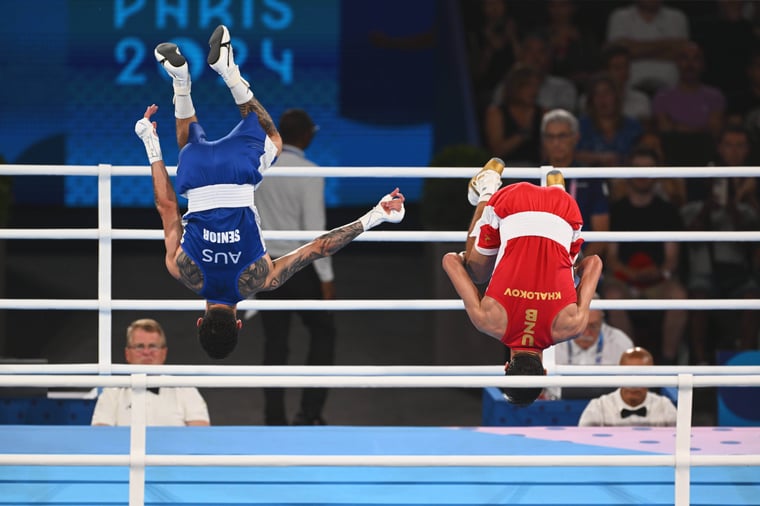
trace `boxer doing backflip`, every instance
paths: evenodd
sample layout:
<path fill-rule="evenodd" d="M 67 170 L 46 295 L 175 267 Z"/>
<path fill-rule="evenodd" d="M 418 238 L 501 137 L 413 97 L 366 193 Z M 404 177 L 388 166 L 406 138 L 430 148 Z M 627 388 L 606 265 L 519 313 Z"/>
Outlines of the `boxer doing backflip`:
<path fill-rule="evenodd" d="M 274 260 L 267 253 L 254 203 L 254 190 L 262 180 L 262 174 L 276 159 L 282 149 L 282 140 L 269 114 L 253 95 L 249 83 L 242 78 L 238 67 L 234 62 L 228 29 L 221 24 L 210 37 L 209 65 L 219 73 L 229 88 L 243 118 L 226 137 L 210 142 L 198 122 L 190 95 L 191 82 L 187 62 L 175 44 L 164 43 L 157 46 L 154 53 L 158 61 L 173 79 L 177 142 L 180 148 L 176 181 L 178 192 L 189 199 L 187 212 L 180 216 L 176 194 L 164 165 L 155 123 L 149 120 L 158 108 L 152 104 L 135 126 L 135 132 L 144 143 L 151 166 L 155 203 L 162 220 L 166 250 L 165 263 L 170 274 L 206 300 L 206 313 L 197 320 L 199 341 L 210 358 L 224 358 L 234 349 L 242 322 L 236 318 L 236 304 L 258 292 L 276 289 L 295 273 L 317 259 L 334 254 L 363 232 L 383 222 L 399 223 L 404 217 L 404 196 L 396 189 L 358 220 L 328 232 L 288 254 Z"/>
<path fill-rule="evenodd" d="M 471 204 L 476 206 L 465 251 L 461 253 L 447 253 L 442 260 L 443 267 L 463 302 L 470 320 L 479 331 L 498 339 L 511 350 L 511 358 L 506 367 L 506 375 L 543 375 L 542 350 L 560 342 L 577 337 L 587 325 L 590 306 L 602 269 L 602 260 L 596 255 L 584 258 L 576 269 L 581 281 L 575 287 L 573 267 L 583 241 L 580 235 L 582 220 L 580 211 L 574 199 L 565 191 L 563 175 L 558 171 L 551 171 L 547 176 L 547 187 L 541 187 L 524 181 L 500 189 L 504 162 L 494 157 L 470 182 L 468 196 Z M 505 392 L 510 402 L 522 406 L 531 404 L 541 393 L 542 388 L 506 388 Z M 483 296 L 475 284 L 488 283 Z"/>

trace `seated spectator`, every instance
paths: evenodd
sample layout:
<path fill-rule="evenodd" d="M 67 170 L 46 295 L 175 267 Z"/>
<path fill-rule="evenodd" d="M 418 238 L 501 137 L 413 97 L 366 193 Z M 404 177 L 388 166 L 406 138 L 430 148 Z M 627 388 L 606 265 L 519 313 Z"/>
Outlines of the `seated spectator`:
<path fill-rule="evenodd" d="M 545 110 L 559 108 L 571 111 L 575 109 L 577 101 L 577 90 L 572 81 L 549 73 L 552 65 L 551 56 L 547 39 L 541 33 L 533 31 L 528 33 L 521 38 L 516 55 L 517 64 L 526 65 L 538 70 L 540 78 L 539 89 L 537 99 L 539 106 Z M 495 102 L 501 98 L 501 85 L 495 92 L 494 96 Z"/>
<path fill-rule="evenodd" d="M 556 109 L 548 112 L 544 115 L 541 125 L 541 135 L 544 158 L 543 164 L 559 168 L 579 166 L 575 158 L 576 154 L 576 147 L 579 140 L 579 128 L 578 121 L 572 113 L 562 109 Z M 603 179 L 596 178 L 580 178 L 568 180 L 566 188 L 576 201 L 583 217 L 584 231 L 598 231 L 603 232 L 609 230 L 609 210 L 607 186 Z M 606 243 L 594 242 L 584 245 L 583 252 L 586 256 L 596 254 L 603 255 Z"/>
<path fill-rule="evenodd" d="M 688 295 L 678 279 L 680 250 L 678 242 L 632 242 L 608 243 L 607 255 L 605 263 L 606 271 L 602 288 L 603 297 L 610 299 L 642 298 L 651 299 L 685 299 Z M 655 178 L 632 178 L 627 180 L 628 190 L 627 195 L 610 206 L 610 230 L 615 231 L 677 231 L 683 229 L 678 209 L 657 194 Z M 686 310 L 665 310 L 659 339 L 662 361 L 669 364 L 675 363 L 686 325 Z M 608 318 L 611 324 L 621 329 L 633 338 L 636 343 L 641 343 L 644 336 L 657 335 L 648 329 L 642 332 L 641 328 L 635 329 L 626 310 L 610 310 Z M 646 163 L 651 163 L 651 152 L 635 151 L 631 160 L 646 156 Z"/>
<path fill-rule="evenodd" d="M 676 426 L 677 411 L 670 399 L 661 395 L 651 392 L 646 388 L 622 387 L 610 393 L 591 400 L 581 415 L 578 426 Z M 619 365 L 624 366 L 650 366 L 654 365 L 653 355 L 645 349 L 638 346 L 630 349 L 623 353 Z"/>
<path fill-rule="evenodd" d="M 631 167 L 656 167 L 664 165 L 664 157 L 661 139 L 655 132 L 645 131 L 642 135 L 627 162 Z M 657 178 L 656 193 L 664 200 L 679 208 L 686 203 L 686 183 L 684 178 Z M 610 184 L 610 201 L 614 202 L 624 197 L 628 191 L 628 184 L 626 179 L 611 179 Z"/>
<path fill-rule="evenodd" d="M 634 4 L 616 9 L 608 17 L 607 40 L 625 45 L 630 51 L 632 56 L 631 77 L 631 85 L 651 95 L 664 86 L 675 86 L 678 76 L 678 70 L 674 62 L 681 45 L 689 39 L 689 26 L 687 17 L 681 10 L 663 5 L 663 0 L 637 0 Z"/>
<path fill-rule="evenodd" d="M 505 79 L 500 102 L 491 105 L 486 109 L 484 132 L 487 147 L 491 154 L 512 165 L 537 166 L 540 159 L 540 125 L 543 111 L 536 101 L 540 79 L 539 73 L 531 66 L 517 65 L 510 70 Z"/>
<path fill-rule="evenodd" d="M 662 198 L 678 208 L 687 202 L 686 180 L 683 178 L 674 177 L 670 178 L 658 178 L 657 191 Z M 668 162 L 665 156 L 661 137 L 653 131 L 646 132 L 646 130 L 639 141 L 637 148 L 652 151 L 656 158 L 654 158 L 655 166 L 669 166 Z M 638 157 L 634 157 L 632 163 L 639 163 Z M 645 167 L 654 165 L 645 165 L 633 165 Z"/>
<path fill-rule="evenodd" d="M 746 129 L 738 126 L 729 126 L 722 131 L 718 139 L 716 151 L 717 157 L 712 165 L 720 167 L 747 166 L 754 165 L 751 155 L 750 137 Z M 743 178 L 735 177 L 731 179 L 732 196 L 735 201 L 752 207 L 756 212 L 760 212 L 760 204 L 758 197 L 757 177 L 747 177 Z M 708 191 L 702 194 L 703 198 L 712 192 Z"/>
<path fill-rule="evenodd" d="M 750 158 L 751 150 L 749 135 L 746 129 L 738 125 L 729 125 L 721 131 L 717 141 L 716 150 L 716 157 L 710 165 L 720 167 L 750 166 L 754 164 Z M 746 204 L 760 213 L 760 205 L 758 197 L 758 185 L 755 177 L 735 177 L 730 179 L 733 199 L 740 203 Z M 702 178 L 690 178 L 687 184 L 689 201 L 703 201 L 711 195 L 713 185 L 711 180 Z"/>
<path fill-rule="evenodd" d="M 514 54 L 517 43 L 517 30 L 515 21 L 510 15 L 507 0 L 480 0 L 475 23 L 468 31 L 467 36 L 468 59 L 470 66 L 478 113 L 481 120 L 484 111 L 492 99 L 494 90 L 500 83 L 504 76 L 506 69 L 511 68 L 515 60 Z"/>
<path fill-rule="evenodd" d="M 694 21 L 693 40 L 697 41 L 704 50 L 705 62 L 705 70 L 704 81 L 729 95 L 746 87 L 747 76 L 744 71 L 748 62 L 753 47 L 759 41 L 754 33 L 751 21 L 743 15 L 748 2 L 741 0 L 716 0 L 713 9 Z"/>
<path fill-rule="evenodd" d="M 667 166 L 668 164 L 664 154 L 664 151 L 662 145 L 662 141 L 659 135 L 652 130 L 646 130 L 641 136 L 636 147 L 652 151 L 656 156 L 656 161 L 658 166 Z"/>
<path fill-rule="evenodd" d="M 686 242 L 689 272 L 688 284 L 689 296 L 696 299 L 713 298 L 746 298 L 755 299 L 760 297 L 760 288 L 753 277 L 751 254 L 755 246 L 748 242 Z M 687 230 L 694 231 L 730 231 L 757 230 L 759 223 L 757 209 L 736 199 L 739 178 L 718 178 L 710 179 L 711 189 L 703 200 L 690 202 L 680 210 Z M 753 349 L 757 347 L 758 332 L 760 328 L 760 316 L 756 310 L 745 310 L 740 312 L 736 328 L 732 325 L 723 325 L 717 329 L 710 327 L 711 320 L 716 320 L 723 315 L 705 311 L 691 311 L 690 316 L 689 332 L 690 340 L 690 361 L 695 364 L 711 364 L 712 353 L 720 342 L 725 348 Z M 716 338 L 708 340 L 708 334 Z M 736 342 L 731 341 L 736 336 Z"/>
<path fill-rule="evenodd" d="M 643 129 L 639 121 L 623 114 L 621 98 L 618 87 L 608 74 L 602 73 L 594 76 L 589 83 L 587 99 L 587 114 L 580 117 L 580 139 L 578 144 L 576 158 L 582 165 L 606 167 L 620 166 L 626 161 L 642 134 Z"/>
<path fill-rule="evenodd" d="M 146 424 L 156 426 L 181 426 L 185 425 L 206 426 L 210 424 L 206 403 L 196 388 L 192 387 L 169 388 L 163 387 L 159 389 L 150 389 L 147 393 Z M 168 350 L 164 331 L 157 321 L 150 319 L 140 319 L 131 323 L 127 329 L 126 338 L 125 357 L 128 364 L 160 365 L 165 363 Z M 130 388 L 105 388 L 97 400 L 92 419 L 92 425 L 107 426 L 129 426 L 131 421 L 131 412 L 132 392 Z"/>
<path fill-rule="evenodd" d="M 599 43 L 592 30 L 583 30 L 578 24 L 575 16 L 577 7 L 575 0 L 548 0 L 545 7 L 548 20 L 546 31 L 547 32 L 552 65 L 550 71 L 552 75 L 567 79 L 574 83 L 576 88 L 583 84 L 592 70 L 598 66 L 598 51 Z"/>
<path fill-rule="evenodd" d="M 631 86 L 630 81 L 630 73 L 631 57 L 630 50 L 623 44 L 613 43 L 607 45 L 602 51 L 601 57 L 602 63 L 602 68 L 612 79 L 622 100 L 622 113 L 627 116 L 638 120 L 644 128 L 648 127 L 652 116 L 651 105 L 651 100 L 647 94 Z M 580 96 L 578 110 L 585 114 L 588 100 L 587 93 Z"/>
<path fill-rule="evenodd" d="M 751 157 L 757 160 L 760 154 L 760 47 L 756 47 L 752 52 L 745 70 L 748 80 L 746 87 L 729 94 L 727 98 L 727 123 L 742 125 L 746 128 L 749 134 L 751 147 Z M 756 10 L 760 13 L 760 9 Z"/>
<path fill-rule="evenodd" d="M 676 61 L 679 72 L 679 79 L 675 86 L 664 88 L 655 95 L 653 102 L 653 112 L 655 116 L 658 131 L 662 134 L 674 132 L 681 133 L 707 133 L 716 138 L 723 126 L 726 104 L 724 94 L 717 88 L 703 84 L 701 78 L 704 68 L 704 62 L 701 48 L 695 42 L 687 42 L 678 52 Z"/>
<path fill-rule="evenodd" d="M 623 353 L 634 346 L 633 340 L 621 330 L 611 326 L 604 319 L 604 311 L 597 309 L 592 309 L 589 314 L 589 319 L 585 330 L 575 339 L 554 346 L 555 356 L 555 364 L 560 365 L 618 365 Z M 545 390 L 545 397 L 552 399 L 566 398 L 569 388 L 550 387 Z M 576 392 L 571 394 L 576 398 L 580 392 Z M 599 296 L 595 294 L 594 299 L 599 300 Z M 590 392 L 593 389 L 582 389 Z M 600 395 L 597 393 L 590 396 Z"/>

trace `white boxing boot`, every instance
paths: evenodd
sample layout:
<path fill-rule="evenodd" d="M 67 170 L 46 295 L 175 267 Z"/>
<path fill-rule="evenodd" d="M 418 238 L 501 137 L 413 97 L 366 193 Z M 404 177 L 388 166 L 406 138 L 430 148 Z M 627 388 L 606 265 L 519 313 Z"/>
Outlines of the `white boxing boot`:
<path fill-rule="evenodd" d="M 241 77 L 238 65 L 235 64 L 233 50 L 231 44 L 231 38 L 227 27 L 223 25 L 219 25 L 212 34 L 209 40 L 209 45 L 210 49 L 207 59 L 208 64 L 223 78 L 228 87 L 232 88 L 241 81 L 248 87 L 250 87 L 249 83 Z"/>
<path fill-rule="evenodd" d="M 490 159 L 478 173 L 471 178 L 468 187 L 468 200 L 471 205 L 477 206 L 479 202 L 486 201 L 502 186 L 501 175 L 505 166 L 504 162 L 499 158 L 495 157 Z"/>
<path fill-rule="evenodd" d="M 190 95 L 191 85 L 191 81 L 188 64 L 185 58 L 180 52 L 176 44 L 172 43 L 160 43 L 154 50 L 154 55 L 156 59 L 173 80 L 174 95 Z"/>

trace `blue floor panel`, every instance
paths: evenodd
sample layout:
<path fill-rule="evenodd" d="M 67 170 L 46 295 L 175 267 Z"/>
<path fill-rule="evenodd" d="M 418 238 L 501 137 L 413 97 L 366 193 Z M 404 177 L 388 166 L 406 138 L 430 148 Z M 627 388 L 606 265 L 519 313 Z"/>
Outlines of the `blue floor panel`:
<path fill-rule="evenodd" d="M 673 505 L 674 495 L 674 470 L 669 467 L 497 467 L 493 468 L 452 467 L 151 467 L 146 469 L 145 505 L 199 505 L 360 506 L 471 506 L 489 504 L 532 505 Z M 151 428 L 148 432 L 148 454 L 324 454 L 343 455 L 360 454 L 443 455 L 635 455 L 661 453 L 655 443 L 672 442 L 672 433 L 640 432 L 542 432 L 536 428 L 517 434 L 472 428 L 298 427 L 191 427 L 187 428 Z M 0 466 L 0 506 L 96 506 L 127 505 L 129 472 L 126 467 Z M 124 428 L 81 427 L 7 426 L 0 429 L 0 453 L 85 453 L 112 454 L 128 452 L 129 430 Z M 691 505 L 760 506 L 760 470 L 756 467 L 691 468 Z M 695 445 L 716 451 L 760 453 L 760 433 L 722 432 L 712 440 L 693 438 Z"/>

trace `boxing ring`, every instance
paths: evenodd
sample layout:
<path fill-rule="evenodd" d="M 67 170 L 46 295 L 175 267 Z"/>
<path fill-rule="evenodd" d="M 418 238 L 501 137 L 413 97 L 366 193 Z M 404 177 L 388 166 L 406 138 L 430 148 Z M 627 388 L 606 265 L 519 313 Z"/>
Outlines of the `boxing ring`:
<path fill-rule="evenodd" d="M 123 309 L 203 310 L 203 300 L 120 300 L 111 298 L 112 241 L 123 239 L 162 240 L 160 230 L 120 230 L 111 228 L 111 176 L 151 174 L 146 167 L 76 167 L 1 165 L 0 175 L 87 175 L 99 178 L 98 229 L 2 229 L 1 239 L 98 240 L 98 299 L 0 299 L 0 309 L 49 309 L 98 311 L 98 364 L 0 365 L 0 387 L 130 387 L 134 390 L 131 427 L 0 426 L 0 505 L 165 504 L 336 504 L 394 505 L 409 504 L 476 505 L 485 504 L 711 504 L 734 505 L 760 504 L 760 428 L 748 427 L 691 427 L 693 391 L 696 387 L 760 387 L 760 366 L 644 367 L 556 366 L 551 351 L 544 356 L 549 376 L 506 378 L 501 365 L 483 366 L 138 366 L 111 363 L 112 313 Z M 673 387 L 678 389 L 678 415 L 676 428 L 478 427 L 145 427 L 146 388 L 192 386 L 207 388 L 296 387 L 362 388 L 475 388 L 517 386 L 564 387 L 619 386 Z M 428 310 L 463 310 L 461 300 L 405 300 L 265 301 L 252 300 L 239 303 L 239 309 Z M 725 299 L 717 300 L 601 300 L 591 304 L 596 309 L 760 309 L 760 300 Z M 760 232 L 583 233 L 588 241 L 760 241 Z M 325 177 L 355 176 L 470 178 L 473 168 L 420 168 L 319 167 Z M 465 242 L 465 232 L 368 231 L 356 240 Z M 614 168 L 629 177 L 710 177 L 715 168 Z M 265 239 L 311 239 L 322 231 L 264 232 Z M 550 168 L 509 169 L 511 178 L 541 179 Z M 613 174 L 602 169 L 563 169 L 566 177 L 607 177 Z M 269 174 L 276 177 L 314 175 L 314 168 L 273 168 Z M 721 176 L 760 176 L 756 167 L 721 167 Z"/>

